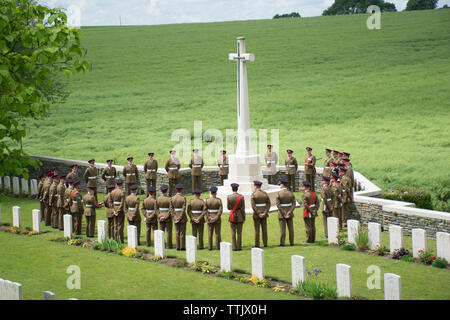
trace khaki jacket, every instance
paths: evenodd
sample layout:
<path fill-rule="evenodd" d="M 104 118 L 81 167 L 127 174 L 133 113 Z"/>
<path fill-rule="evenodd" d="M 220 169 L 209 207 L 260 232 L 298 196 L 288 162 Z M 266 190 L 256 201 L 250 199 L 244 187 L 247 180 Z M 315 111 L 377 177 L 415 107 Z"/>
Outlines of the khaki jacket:
<path fill-rule="evenodd" d="M 333 196 L 333 191 L 330 186 L 331 185 L 326 184 L 325 186 L 324 184 L 321 190 L 322 208 L 322 212 L 328 214 L 332 212 L 334 207 Z"/>
<path fill-rule="evenodd" d="M 278 156 L 276 152 L 266 152 L 265 157 L 266 166 L 266 170 L 267 174 L 269 174 L 273 175 L 277 173 Z"/>
<path fill-rule="evenodd" d="M 62 208 L 64 207 L 65 199 L 65 192 L 66 188 L 64 183 L 60 182 L 57 186 L 56 193 L 57 191 L 57 200 L 56 205 L 58 208 Z"/>
<path fill-rule="evenodd" d="M 142 213 L 145 218 L 145 222 L 148 223 L 156 223 L 158 222 L 156 212 L 157 214 L 156 200 L 154 196 L 150 195 L 143 201 L 142 208 Z"/>
<path fill-rule="evenodd" d="M 105 182 L 105 186 L 114 185 L 115 185 L 115 181 L 117 176 L 117 172 L 115 167 L 111 167 L 107 166 L 109 167 L 103 168 L 101 176 L 102 178 Z"/>
<path fill-rule="evenodd" d="M 243 194 L 235 212 L 234 213 L 235 221 L 233 222 L 238 223 L 242 223 L 244 222 L 246 218 L 245 209 L 245 200 Z M 238 197 L 238 193 L 231 193 L 233 194 L 227 196 L 227 209 L 231 211 L 235 205 L 237 201 Z"/>
<path fill-rule="evenodd" d="M 157 176 L 158 164 L 157 160 L 153 159 L 154 160 L 147 160 L 144 165 L 144 170 L 146 179 L 157 179 Z"/>
<path fill-rule="evenodd" d="M 83 205 L 83 201 L 80 190 L 74 189 L 70 195 L 69 199 L 69 203 L 70 211 L 72 214 L 82 214 L 84 210 Z"/>
<path fill-rule="evenodd" d="M 63 208 L 67 211 L 71 210 L 70 209 L 69 202 L 71 194 L 72 190 L 73 192 L 73 187 L 69 185 L 65 190 L 63 198 L 64 202 Z"/>
<path fill-rule="evenodd" d="M 58 201 L 57 192 L 57 186 L 59 185 L 53 182 L 50 186 L 49 191 L 49 202 L 48 202 L 50 207 L 56 208 L 57 206 L 57 199 Z"/>
<path fill-rule="evenodd" d="M 342 204 L 342 189 L 341 185 L 337 182 L 331 182 L 331 188 L 333 192 L 333 200 L 334 208 L 336 209 L 341 208 Z"/>
<path fill-rule="evenodd" d="M 139 173 L 136 165 L 135 164 L 131 164 L 131 166 L 127 164 L 128 165 L 124 166 L 123 173 L 124 178 L 125 176 L 125 182 L 128 184 L 132 184 L 139 183 Z"/>
<path fill-rule="evenodd" d="M 186 199 L 183 195 L 179 194 L 176 194 L 170 198 L 170 213 L 174 222 L 179 219 L 178 223 L 185 223 L 187 222 L 186 209 Z"/>
<path fill-rule="evenodd" d="M 201 176 L 202 174 L 202 169 L 204 165 L 204 163 L 202 157 L 198 156 L 196 160 L 195 161 L 193 156 L 190 161 L 189 166 L 191 169 L 191 175 L 194 176 Z"/>
<path fill-rule="evenodd" d="M 309 190 L 302 195 L 303 213 L 303 217 L 306 218 L 315 218 L 319 209 L 319 200 L 317 195 L 318 194 Z M 313 197 L 313 193 L 314 195 L 314 199 L 312 199 Z"/>
<path fill-rule="evenodd" d="M 331 156 L 327 158 L 324 161 L 323 176 L 328 177 L 332 176 L 331 175 L 331 163 L 333 162 L 333 158 Z"/>
<path fill-rule="evenodd" d="M 79 175 L 77 173 L 73 173 L 71 170 L 66 176 L 66 180 L 72 179 L 75 180 L 80 180 Z"/>
<path fill-rule="evenodd" d="M 171 198 L 166 195 L 167 194 L 161 194 L 157 199 L 157 212 L 158 220 L 159 222 L 159 218 L 164 217 L 166 222 L 171 217 L 171 213 L 170 209 L 171 203 Z"/>
<path fill-rule="evenodd" d="M 266 192 L 262 190 L 258 190 L 254 191 L 251 196 L 251 205 L 254 212 L 253 217 L 260 219 L 259 214 L 263 213 L 266 214 L 264 218 L 267 218 L 269 213 L 270 207 L 270 199 Z"/>
<path fill-rule="evenodd" d="M 286 219 L 285 217 L 287 214 L 289 219 L 294 217 L 295 203 L 296 205 L 294 193 L 290 191 L 287 189 L 281 189 L 283 190 L 279 191 L 276 197 L 276 204 L 278 208 L 278 219 Z"/>
<path fill-rule="evenodd" d="M 298 164 L 296 158 L 292 156 L 291 158 L 287 157 L 285 161 L 286 170 L 286 174 L 292 174 L 290 175 L 296 174 L 298 166 Z"/>
<path fill-rule="evenodd" d="M 205 207 L 206 207 L 204 200 L 195 198 L 190 200 L 188 207 L 188 214 L 192 223 L 196 223 L 192 220 L 195 219 L 200 219 L 199 223 L 205 223 L 205 219 L 204 217 L 206 213 Z"/>
<path fill-rule="evenodd" d="M 85 172 L 84 175 L 85 182 L 87 187 L 96 187 L 97 185 L 97 181 L 98 169 L 95 167 L 88 167 Z"/>
<path fill-rule="evenodd" d="M 221 223 L 221 217 L 223 209 L 222 202 L 220 198 L 215 197 L 211 197 L 205 200 L 205 210 L 206 222 L 209 223 Z M 212 218 L 215 222 L 210 222 Z"/>
<path fill-rule="evenodd" d="M 39 200 L 41 200 L 43 195 L 43 184 L 42 179 L 40 182 L 39 180 L 38 187 L 38 194 L 37 196 Z"/>
<path fill-rule="evenodd" d="M 316 172 L 315 166 L 316 162 L 316 157 L 313 155 L 312 154 L 309 158 L 307 154 L 305 157 L 304 169 L 304 173 L 307 174 L 315 174 Z"/>
<path fill-rule="evenodd" d="M 139 204 L 140 200 L 136 195 L 132 194 L 129 194 L 125 199 L 124 207 L 124 211 L 128 219 L 129 218 L 130 218 L 134 221 L 141 221 Z"/>
<path fill-rule="evenodd" d="M 226 156 L 218 159 L 219 175 L 228 175 L 229 173 L 229 168 L 228 157 Z"/>
<path fill-rule="evenodd" d="M 105 208 L 106 208 L 106 217 L 108 218 L 112 218 L 114 217 L 113 210 L 114 212 L 114 207 L 113 202 L 111 197 L 111 193 L 108 193 L 104 198 L 103 200 Z"/>
<path fill-rule="evenodd" d="M 178 161 L 178 164 L 172 160 L 171 156 L 166 162 L 165 167 L 165 169 L 168 174 L 168 178 L 171 179 L 175 179 L 179 178 L 179 174 L 180 164 L 178 159 L 177 163 Z M 175 158 L 176 160 L 179 158 Z"/>
<path fill-rule="evenodd" d="M 95 216 L 96 214 L 96 208 L 100 208 L 99 204 L 98 206 L 96 200 L 96 199 L 94 195 L 86 194 L 83 198 L 84 203 L 85 207 L 84 212 L 85 216 Z"/>
<path fill-rule="evenodd" d="M 351 178 L 345 175 L 341 177 L 341 183 L 343 198 L 342 196 L 342 201 L 343 203 L 347 203 L 353 201 L 353 194 L 352 183 Z"/>
<path fill-rule="evenodd" d="M 110 195 L 111 199 L 113 202 L 113 209 L 118 212 L 118 216 L 120 216 L 124 214 L 125 199 L 125 193 L 121 188 L 117 187 L 115 189 L 111 191 Z"/>

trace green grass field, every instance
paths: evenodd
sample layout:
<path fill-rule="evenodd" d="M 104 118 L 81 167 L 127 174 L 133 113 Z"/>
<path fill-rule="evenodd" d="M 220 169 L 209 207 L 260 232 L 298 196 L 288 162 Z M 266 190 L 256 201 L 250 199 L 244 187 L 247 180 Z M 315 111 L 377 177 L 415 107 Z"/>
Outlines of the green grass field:
<path fill-rule="evenodd" d="M 240 299 L 300 299 L 286 293 L 277 293 L 267 289 L 256 288 L 240 283 L 112 254 L 70 246 L 49 240 L 63 236 L 62 231 L 56 231 L 50 227 L 43 227 L 48 232 L 39 236 L 27 237 L 0 232 L 0 278 L 16 281 L 23 284 L 24 299 L 41 299 L 42 291 L 49 290 L 56 293 L 58 299 L 66 299 L 72 297 L 84 299 L 234 299 L 238 291 Z M 279 228 L 275 213 L 268 219 L 269 247 L 265 249 L 265 272 L 267 277 L 272 277 L 287 282 L 291 282 L 291 255 L 298 254 L 306 257 L 306 266 L 310 270 L 320 267 L 323 271 L 322 277 L 330 283 L 335 284 L 336 264 L 343 262 L 352 266 L 353 295 L 370 299 L 384 299 L 383 288 L 383 273 L 391 272 L 402 276 L 402 299 L 450 299 L 450 271 L 422 265 L 324 246 L 327 242 L 323 237 L 322 217 L 316 219 L 317 241 L 314 245 L 303 243 L 305 236 L 304 223 L 298 208 L 295 213 L 295 246 L 279 247 Z M 233 252 L 233 267 L 251 274 L 251 260 L 250 249 L 253 245 L 254 229 L 251 217 L 247 217 L 243 232 L 243 251 Z M 2 222 L 12 223 L 12 205 L 20 205 L 22 214 L 22 226 L 31 226 L 31 210 L 39 207 L 39 202 L 22 199 L 2 197 Z M 79 265 L 81 269 L 81 290 L 67 290 L 66 285 L 67 277 L 66 268 L 71 265 Z M 366 283 L 369 276 L 366 269 L 372 265 L 378 266 L 381 271 L 381 289 L 368 289 Z M 220 266 L 220 255 L 218 250 L 198 250 L 198 259 L 208 261 L 216 266 Z M 222 241 L 231 241 L 231 234 L 226 214 L 222 219 Z M 166 248 L 166 255 L 185 257 L 185 252 Z M 142 224 L 141 247 L 145 247 L 145 225 Z M 97 211 L 97 220 L 106 218 L 104 208 Z M 411 249 L 411 237 L 404 237 L 405 248 Z M 383 232 L 382 239 L 384 245 L 389 246 L 388 234 Z M 428 248 L 435 252 L 435 240 L 428 240 Z M 187 235 L 191 234 L 191 226 L 188 222 Z M 154 252 L 153 247 L 149 247 L 150 252 Z M 83 216 L 83 235 L 85 221 Z M 205 233 L 205 245 L 208 240 Z"/>
<path fill-rule="evenodd" d="M 279 129 L 280 164 L 284 163 L 285 149 L 292 148 L 298 159 L 302 159 L 305 146 L 311 146 L 318 157 L 323 157 L 324 147 L 350 152 L 354 167 L 386 191 L 392 186 L 410 185 L 427 189 L 435 196 L 443 194 L 450 184 L 447 161 L 450 157 L 450 92 L 450 38 L 448 32 L 450 10 L 429 10 L 382 14 L 381 30 L 367 30 L 366 24 L 367 15 L 360 15 L 195 24 L 121 27 L 89 27 L 80 29 L 93 71 L 69 80 L 68 88 L 73 92 L 65 104 L 55 105 L 48 119 L 28 122 L 30 129 L 23 145 L 26 151 L 32 154 L 87 160 L 94 157 L 99 163 L 111 158 L 124 165 L 128 156 L 133 154 L 136 163 L 143 164 L 149 151 L 154 151 L 158 160 L 165 161 L 169 150 L 179 142 L 170 141 L 172 130 L 186 128 L 193 133 L 194 120 L 203 120 L 203 131 L 213 127 L 222 131 L 236 128 L 236 65 L 227 60 L 228 54 L 236 51 L 236 36 L 247 37 L 247 52 L 255 53 L 256 61 L 248 65 L 249 94 L 251 113 L 251 126 L 255 129 Z"/>

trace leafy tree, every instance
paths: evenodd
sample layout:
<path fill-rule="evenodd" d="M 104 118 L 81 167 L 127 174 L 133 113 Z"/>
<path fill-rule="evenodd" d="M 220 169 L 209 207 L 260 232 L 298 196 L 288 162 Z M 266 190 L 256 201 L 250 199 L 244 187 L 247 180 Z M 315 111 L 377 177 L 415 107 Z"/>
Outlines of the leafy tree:
<path fill-rule="evenodd" d="M 420 10 L 435 9 L 437 6 L 438 0 L 409 0 L 405 9 L 407 11 L 416 10 Z"/>
<path fill-rule="evenodd" d="M 332 15 L 355 14 L 366 13 L 367 9 L 370 5 L 376 5 L 380 8 L 381 12 L 390 12 L 397 11 L 395 5 L 395 4 L 387 2 L 383 0 L 335 0 L 332 6 L 331 6 L 325 10 L 322 15 Z"/>
<path fill-rule="evenodd" d="M 52 9 L 30 0 L 0 0 L 0 176 L 12 174 L 21 175 L 28 179 L 28 165 L 36 168 L 40 165 L 39 161 L 31 157 L 22 150 L 22 140 L 26 135 L 25 120 L 30 118 L 35 119 L 41 119 L 47 116 L 51 103 L 67 95 L 62 87 L 62 83 L 57 76 L 62 73 L 69 75 L 88 70 L 90 66 L 85 58 L 86 53 L 81 46 L 79 30 L 67 26 L 67 17 L 63 10 L 58 8 Z"/>

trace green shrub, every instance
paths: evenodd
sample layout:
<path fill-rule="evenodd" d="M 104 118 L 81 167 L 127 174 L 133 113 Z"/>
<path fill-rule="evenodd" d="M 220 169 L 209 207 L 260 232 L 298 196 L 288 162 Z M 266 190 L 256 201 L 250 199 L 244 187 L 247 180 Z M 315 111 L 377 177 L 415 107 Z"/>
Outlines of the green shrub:
<path fill-rule="evenodd" d="M 359 232 L 358 233 L 355 238 L 356 246 L 359 250 L 367 250 L 369 247 L 369 241 L 368 230 L 365 228 L 360 228 Z"/>
<path fill-rule="evenodd" d="M 100 243 L 100 248 L 98 249 L 104 250 L 109 252 L 113 252 L 117 253 L 121 251 L 124 247 L 124 243 L 123 245 L 121 242 L 111 238 L 106 238 Z"/>
<path fill-rule="evenodd" d="M 390 251 L 386 246 L 382 245 L 377 245 L 375 251 L 376 252 L 378 256 L 382 256 L 386 255 Z"/>
<path fill-rule="evenodd" d="M 216 272 L 216 268 L 208 263 L 207 261 L 197 261 L 197 262 L 190 264 L 190 268 L 196 271 L 199 271 L 203 273 L 214 273 Z"/>
<path fill-rule="evenodd" d="M 429 265 L 432 264 L 433 260 L 435 260 L 435 258 L 432 252 L 428 250 L 419 250 L 418 253 L 419 257 L 421 261 L 422 262 Z"/>
<path fill-rule="evenodd" d="M 396 188 L 394 194 L 383 194 L 382 197 L 386 199 L 396 200 L 401 201 L 407 202 L 411 202 L 415 204 L 417 208 L 429 209 L 433 209 L 432 202 L 431 194 L 427 191 L 413 187 L 402 186 Z"/>
<path fill-rule="evenodd" d="M 433 261 L 432 266 L 438 268 L 446 268 L 448 267 L 448 263 L 446 259 L 444 258 L 439 258 L 439 257 L 437 258 Z"/>
<path fill-rule="evenodd" d="M 406 249 L 402 247 L 401 248 L 394 250 L 394 252 L 392 256 L 392 259 L 396 259 L 400 260 L 401 259 L 405 256 L 409 257 L 413 255 Z"/>
<path fill-rule="evenodd" d="M 188 267 L 189 265 L 186 260 L 187 259 L 182 259 L 182 260 L 174 262 L 172 265 L 174 267 L 179 268 Z"/>
<path fill-rule="evenodd" d="M 414 262 L 414 257 L 410 256 L 403 256 L 400 260 L 407 262 Z"/>
<path fill-rule="evenodd" d="M 233 279 L 237 277 L 237 276 L 234 272 L 230 271 L 221 271 L 217 273 L 217 276 L 220 277 L 228 279 Z"/>
<path fill-rule="evenodd" d="M 341 248 L 343 250 L 350 251 L 354 251 L 356 248 L 355 244 L 346 242 L 346 243 L 343 244 Z"/>
<path fill-rule="evenodd" d="M 329 300 L 336 298 L 337 289 L 333 286 L 332 286 L 325 282 L 321 281 L 317 279 L 307 279 L 307 280 L 299 283 L 297 287 L 297 291 L 301 294 L 310 298 L 324 300 L 322 299 Z"/>
<path fill-rule="evenodd" d="M 337 237 L 338 245 L 341 246 L 345 245 L 347 241 L 348 236 L 346 228 L 342 228 L 338 233 Z"/>

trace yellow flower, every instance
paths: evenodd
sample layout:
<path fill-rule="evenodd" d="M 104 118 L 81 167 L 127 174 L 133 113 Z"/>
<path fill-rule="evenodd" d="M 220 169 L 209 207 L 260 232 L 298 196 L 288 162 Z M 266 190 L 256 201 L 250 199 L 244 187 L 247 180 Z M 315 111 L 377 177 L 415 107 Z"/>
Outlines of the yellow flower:
<path fill-rule="evenodd" d="M 135 255 L 136 254 L 136 250 L 134 248 L 130 247 L 126 246 L 128 247 L 126 247 L 121 251 L 124 256 L 131 257 Z"/>

